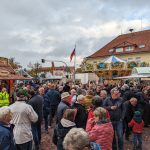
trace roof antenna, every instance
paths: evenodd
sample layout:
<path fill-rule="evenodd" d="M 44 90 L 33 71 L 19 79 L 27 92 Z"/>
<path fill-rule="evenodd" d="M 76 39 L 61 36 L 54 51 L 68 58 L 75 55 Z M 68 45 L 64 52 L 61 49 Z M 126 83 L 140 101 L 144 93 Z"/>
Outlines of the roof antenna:
<path fill-rule="evenodd" d="M 132 29 L 130 29 L 128 30 L 132 33 L 134 29 L 130 28 Z"/>

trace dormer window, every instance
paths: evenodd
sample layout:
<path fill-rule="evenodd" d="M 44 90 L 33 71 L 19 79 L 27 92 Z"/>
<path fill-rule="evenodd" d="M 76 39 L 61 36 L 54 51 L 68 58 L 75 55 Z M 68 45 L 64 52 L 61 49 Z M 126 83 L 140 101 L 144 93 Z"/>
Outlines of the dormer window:
<path fill-rule="evenodd" d="M 144 48 L 145 46 L 145 44 L 141 44 L 140 46 L 139 44 L 139 48 Z"/>
<path fill-rule="evenodd" d="M 123 48 L 116 48 L 116 52 L 123 52 Z"/>
<path fill-rule="evenodd" d="M 134 49 L 134 47 L 132 46 L 127 46 L 129 47 L 125 47 L 125 51 L 133 51 Z"/>

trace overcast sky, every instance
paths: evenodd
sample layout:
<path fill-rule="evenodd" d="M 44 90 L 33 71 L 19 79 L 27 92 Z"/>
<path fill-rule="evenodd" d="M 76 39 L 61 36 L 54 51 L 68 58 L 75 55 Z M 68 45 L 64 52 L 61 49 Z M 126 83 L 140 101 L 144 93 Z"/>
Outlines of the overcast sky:
<path fill-rule="evenodd" d="M 0 56 L 9 57 L 15 57 L 16 61 L 20 62 L 24 67 L 31 62 L 33 63 L 43 58 L 50 60 L 62 60 L 66 62 L 71 65 L 69 57 L 76 42 L 77 58 L 77 63 L 81 62 L 82 58 L 86 57 L 90 55 L 99 49 L 115 37 L 123 33 L 128 33 L 129 28 L 134 28 L 135 31 L 141 31 L 141 17 L 142 19 L 142 29 L 150 29 L 150 0 L 81 0 L 0 0 Z"/>

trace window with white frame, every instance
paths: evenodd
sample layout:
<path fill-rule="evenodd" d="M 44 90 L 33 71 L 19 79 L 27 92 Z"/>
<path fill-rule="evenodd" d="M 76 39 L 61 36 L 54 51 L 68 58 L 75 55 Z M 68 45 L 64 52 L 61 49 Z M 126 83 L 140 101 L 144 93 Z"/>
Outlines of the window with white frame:
<path fill-rule="evenodd" d="M 127 46 L 129 47 L 125 47 L 125 51 L 133 51 L 134 49 L 134 47 L 132 46 Z"/>
<path fill-rule="evenodd" d="M 123 48 L 116 48 L 116 52 L 123 52 Z"/>
<path fill-rule="evenodd" d="M 136 62 L 141 62 L 141 57 L 136 57 Z"/>

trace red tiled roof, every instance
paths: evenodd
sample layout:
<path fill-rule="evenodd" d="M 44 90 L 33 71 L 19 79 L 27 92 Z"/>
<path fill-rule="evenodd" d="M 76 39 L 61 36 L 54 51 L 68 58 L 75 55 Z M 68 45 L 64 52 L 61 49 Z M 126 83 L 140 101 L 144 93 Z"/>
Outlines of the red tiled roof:
<path fill-rule="evenodd" d="M 150 30 L 144 30 L 146 31 L 134 32 L 130 33 L 121 35 L 117 37 L 103 47 L 93 54 L 90 56 L 86 58 L 94 58 L 98 57 L 109 56 L 113 54 L 108 50 L 113 49 L 119 47 L 133 46 L 135 47 L 133 51 L 131 51 L 115 52 L 114 50 L 113 55 L 117 55 L 136 53 L 143 52 L 150 52 Z M 139 45 L 145 45 L 145 47 L 141 48 L 139 48 Z"/>

